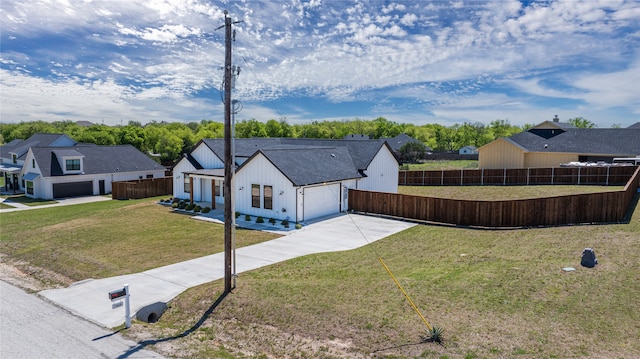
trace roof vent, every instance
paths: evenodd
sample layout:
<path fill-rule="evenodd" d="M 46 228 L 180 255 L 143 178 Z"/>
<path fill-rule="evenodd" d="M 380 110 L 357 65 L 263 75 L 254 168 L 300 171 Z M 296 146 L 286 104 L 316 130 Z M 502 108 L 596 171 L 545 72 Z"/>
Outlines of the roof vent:
<path fill-rule="evenodd" d="M 335 159 L 336 155 L 332 153 L 331 156 L 332 157 L 334 157 Z"/>

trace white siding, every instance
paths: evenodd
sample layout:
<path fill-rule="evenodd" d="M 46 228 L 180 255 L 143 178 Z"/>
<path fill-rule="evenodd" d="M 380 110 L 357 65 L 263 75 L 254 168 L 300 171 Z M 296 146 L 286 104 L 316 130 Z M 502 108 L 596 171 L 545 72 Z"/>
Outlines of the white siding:
<path fill-rule="evenodd" d="M 378 153 L 369 165 L 365 173 L 367 177 L 358 181 L 358 189 L 384 192 L 397 193 L 398 189 L 398 163 L 393 155 L 386 146 L 382 146 Z"/>
<path fill-rule="evenodd" d="M 236 173 L 235 180 L 236 191 L 235 202 L 235 210 L 243 214 L 248 214 L 252 216 L 261 216 L 265 218 L 265 222 L 268 218 L 283 219 L 288 217 L 290 221 L 296 221 L 297 217 L 296 194 L 296 189 L 289 180 L 266 159 L 262 154 L 259 154 L 249 162 Z M 263 185 L 273 186 L 273 209 L 263 209 L 264 205 L 261 198 L 261 208 L 252 208 L 251 184 L 257 184 L 261 185 L 261 197 L 263 193 Z"/>
<path fill-rule="evenodd" d="M 93 185 L 93 195 L 99 195 L 99 181 L 104 179 L 105 185 L 105 194 L 108 194 L 112 192 L 112 182 L 137 180 L 141 177 L 145 179 L 147 174 L 153 174 L 154 178 L 161 178 L 164 174 L 164 170 L 154 170 L 152 171 L 119 173 L 107 174 L 79 175 L 57 176 L 44 178 L 40 177 L 34 181 L 34 186 L 38 186 L 34 190 L 34 194 L 37 193 L 37 198 L 48 199 L 53 199 L 53 184 L 62 183 L 81 182 L 92 181 Z"/>
<path fill-rule="evenodd" d="M 343 181 L 342 184 L 342 206 L 341 211 L 344 211 L 348 210 L 348 189 L 356 189 L 358 188 L 358 184 L 356 180 L 351 180 L 347 181 Z"/>
<path fill-rule="evenodd" d="M 203 166 L 203 168 L 207 169 L 224 168 L 223 160 L 217 157 L 203 141 L 200 145 L 191 152 L 191 156 L 197 160 L 199 164 Z"/>
<path fill-rule="evenodd" d="M 186 199 L 190 198 L 189 193 L 184 192 L 184 171 L 194 171 L 195 168 L 187 159 L 183 158 L 176 165 L 173 169 L 173 197 L 175 198 Z"/>

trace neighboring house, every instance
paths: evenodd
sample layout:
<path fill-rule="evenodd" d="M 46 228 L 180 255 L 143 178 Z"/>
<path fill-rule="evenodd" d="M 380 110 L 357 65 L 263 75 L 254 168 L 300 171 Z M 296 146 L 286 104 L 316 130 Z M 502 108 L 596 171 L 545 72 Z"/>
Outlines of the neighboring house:
<path fill-rule="evenodd" d="M 459 154 L 462 155 L 471 155 L 478 154 L 478 148 L 474 146 L 466 146 L 459 149 Z"/>
<path fill-rule="evenodd" d="M 45 147 L 37 146 L 31 147 L 26 154 L 24 164 L 20 171 L 20 187 L 28 197 L 49 199 L 89 195 L 101 195 L 111 193 L 111 182 L 164 177 L 165 168 L 131 145 L 108 146 L 86 145 L 76 145 L 74 146 L 57 147 L 49 146 Z"/>
<path fill-rule="evenodd" d="M 397 155 L 400 155 L 400 149 L 406 144 L 412 142 L 419 143 L 424 145 L 422 142 L 403 133 L 395 137 L 389 138 L 383 138 L 386 140 Z M 425 145 L 425 151 L 428 152 L 432 152 L 431 148 Z"/>
<path fill-rule="evenodd" d="M 399 161 L 385 140 L 333 140 L 277 138 L 234 139 L 236 171 L 234 178 L 234 200 L 236 212 L 267 218 L 282 219 L 298 222 L 341 212 L 348 208 L 347 189 L 352 188 L 386 192 L 397 192 Z M 224 139 L 205 139 L 196 144 L 193 150 L 181 158 L 173 168 L 174 184 L 174 197 L 209 203 L 214 207 L 224 202 L 223 190 L 224 184 Z"/>
<path fill-rule="evenodd" d="M 558 122 L 557 118 L 552 121 L 546 121 L 528 130 L 514 135 L 508 138 L 501 138 L 481 147 L 479 151 L 479 169 L 516 168 L 557 167 L 564 163 L 573 162 L 597 162 L 601 161 L 611 163 L 614 157 L 635 157 L 640 155 L 640 128 L 634 125 L 627 128 L 576 128 L 568 124 Z"/>
<path fill-rule="evenodd" d="M 21 189 L 21 183 L 19 175 L 25 161 L 29 148 L 36 146 L 48 146 L 52 147 L 73 146 L 77 143 L 65 134 L 53 134 L 37 133 L 25 140 L 20 139 L 16 139 L 0 147 L 0 174 L 4 179 L 3 191 L 17 191 Z"/>

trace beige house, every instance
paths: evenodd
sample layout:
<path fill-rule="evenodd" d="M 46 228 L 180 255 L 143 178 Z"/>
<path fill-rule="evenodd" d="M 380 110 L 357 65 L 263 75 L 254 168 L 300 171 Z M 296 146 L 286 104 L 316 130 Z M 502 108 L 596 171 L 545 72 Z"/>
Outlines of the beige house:
<path fill-rule="evenodd" d="M 637 124 L 626 128 L 609 128 L 605 129 L 595 128 L 590 129 L 576 128 L 569 124 L 559 122 L 557 117 L 552 121 L 546 121 L 530 129 L 507 138 L 501 138 L 479 148 L 479 169 L 525 168 L 558 167 L 561 163 L 574 162 L 597 162 L 602 161 L 611 163 L 614 157 L 633 157 L 640 156 L 640 128 Z"/>

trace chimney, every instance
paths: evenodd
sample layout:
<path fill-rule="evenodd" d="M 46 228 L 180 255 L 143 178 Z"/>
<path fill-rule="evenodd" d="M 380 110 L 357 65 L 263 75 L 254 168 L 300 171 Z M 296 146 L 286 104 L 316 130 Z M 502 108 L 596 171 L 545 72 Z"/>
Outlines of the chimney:
<path fill-rule="evenodd" d="M 558 116 L 559 115 L 554 115 L 553 122 L 558 123 L 560 122 Z"/>

